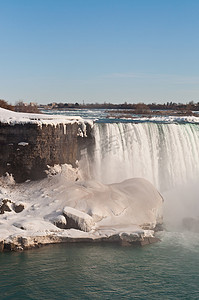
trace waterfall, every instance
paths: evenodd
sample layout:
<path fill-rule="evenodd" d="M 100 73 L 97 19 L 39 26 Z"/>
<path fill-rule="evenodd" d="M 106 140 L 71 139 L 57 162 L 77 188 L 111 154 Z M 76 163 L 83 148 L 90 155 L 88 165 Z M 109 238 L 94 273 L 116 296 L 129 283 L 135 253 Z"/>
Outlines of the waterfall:
<path fill-rule="evenodd" d="M 92 162 L 89 168 L 92 177 L 105 183 L 109 183 L 118 182 L 129 178 L 136 177 L 146 178 L 162 191 L 180 184 L 184 184 L 189 180 L 196 178 L 199 173 L 199 125 L 187 123 L 185 124 L 164 124 L 147 122 L 141 123 L 96 123 L 94 126 L 94 133 L 95 141 L 94 152 L 92 156 Z"/>

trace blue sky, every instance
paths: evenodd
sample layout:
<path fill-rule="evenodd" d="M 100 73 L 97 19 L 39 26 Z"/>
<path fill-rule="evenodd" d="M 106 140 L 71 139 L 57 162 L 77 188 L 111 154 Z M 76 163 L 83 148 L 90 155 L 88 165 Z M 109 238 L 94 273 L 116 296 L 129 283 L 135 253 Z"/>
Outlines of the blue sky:
<path fill-rule="evenodd" d="M 0 98 L 12 103 L 21 100 L 29 102 L 45 103 L 56 102 L 111 102 L 116 103 L 131 102 L 162 102 L 173 101 L 178 102 L 199 101 L 199 0 L 80 0 L 0 0 Z"/>

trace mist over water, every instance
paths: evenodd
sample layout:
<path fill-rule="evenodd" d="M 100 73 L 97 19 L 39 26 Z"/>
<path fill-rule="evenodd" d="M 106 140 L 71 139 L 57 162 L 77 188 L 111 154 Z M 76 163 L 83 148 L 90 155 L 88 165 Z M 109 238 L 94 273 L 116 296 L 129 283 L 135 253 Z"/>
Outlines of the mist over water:
<path fill-rule="evenodd" d="M 192 182 L 187 184 L 183 186 L 180 186 L 175 189 L 175 188 L 163 193 L 164 200 L 164 220 L 167 230 L 173 231 L 190 232 L 194 232 L 199 233 L 199 187 L 195 180 Z"/>
<path fill-rule="evenodd" d="M 120 182 L 126 179 L 134 177 L 141 177 L 146 179 L 153 183 L 163 196 L 165 200 L 164 205 L 164 217 L 167 227 L 174 230 L 184 230 L 182 224 L 184 218 L 199 218 L 199 203 L 198 199 L 199 189 L 197 182 L 199 171 L 199 125 L 188 123 L 182 124 L 172 123 L 168 124 L 148 122 L 141 122 L 139 123 L 95 123 L 94 128 L 95 145 L 93 155 L 87 159 L 87 170 L 89 176 L 105 183 L 109 183 Z"/>

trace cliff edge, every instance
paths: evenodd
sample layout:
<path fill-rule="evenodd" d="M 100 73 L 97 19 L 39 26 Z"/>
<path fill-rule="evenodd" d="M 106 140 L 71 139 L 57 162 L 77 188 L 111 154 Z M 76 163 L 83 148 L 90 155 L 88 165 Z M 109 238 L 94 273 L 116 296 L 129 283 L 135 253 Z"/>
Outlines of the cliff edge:
<path fill-rule="evenodd" d="M 0 177 L 6 173 L 12 174 L 16 182 L 23 182 L 28 179 L 33 180 L 44 178 L 46 174 L 47 165 L 52 166 L 56 164 L 70 164 L 74 167 L 76 166 L 76 162 L 81 158 L 81 151 L 89 146 L 87 145 L 92 142 L 91 130 L 92 126 L 92 122 L 86 121 L 79 117 L 68 117 L 40 114 L 17 113 L 0 108 Z"/>

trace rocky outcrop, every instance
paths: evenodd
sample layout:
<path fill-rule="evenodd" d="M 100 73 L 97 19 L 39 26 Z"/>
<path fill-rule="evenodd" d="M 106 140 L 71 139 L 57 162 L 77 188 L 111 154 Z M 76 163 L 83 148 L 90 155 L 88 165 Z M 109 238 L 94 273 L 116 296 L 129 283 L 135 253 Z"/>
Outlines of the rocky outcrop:
<path fill-rule="evenodd" d="M 143 246 L 151 244 L 160 241 L 157 237 L 145 235 L 143 231 L 139 233 L 127 234 L 126 233 L 118 234 L 113 234 L 109 236 L 99 237 L 98 238 L 91 236 L 86 235 L 85 237 L 72 237 L 60 236 L 52 234 L 45 236 L 23 237 L 17 236 L 11 240 L 0 241 L 0 252 L 7 251 L 15 251 L 15 252 L 32 249 L 33 248 L 38 248 L 46 245 L 60 243 L 79 243 L 83 242 L 96 243 L 101 243 L 105 242 L 122 244 L 120 245 L 125 246 Z"/>
<path fill-rule="evenodd" d="M 85 128 L 82 128 L 82 125 L 77 122 L 73 122 L 66 124 L 57 124 L 56 126 L 49 124 L 43 124 L 40 126 L 32 123 L 20 124 L 16 124 L 0 123 L 0 176 L 4 175 L 6 172 L 13 175 L 16 182 L 23 182 L 28 179 L 35 180 L 43 178 L 46 176 L 47 165 L 52 166 L 56 164 L 60 164 L 67 163 L 76 166 L 76 161 L 80 159 L 81 155 L 81 151 L 85 148 L 87 148 L 90 143 L 93 143 L 93 139 L 91 133 L 91 126 L 89 123 L 85 123 L 86 129 L 86 135 L 85 132 Z"/>
<path fill-rule="evenodd" d="M 63 210 L 63 214 L 66 219 L 66 228 L 69 229 L 73 228 L 87 232 L 88 232 L 95 228 L 95 224 L 96 225 L 92 217 L 86 213 L 83 212 L 73 208 L 66 206 Z"/>
<path fill-rule="evenodd" d="M 0 252 L 3 252 L 4 248 L 4 242 L 2 241 L 0 241 Z"/>
<path fill-rule="evenodd" d="M 24 209 L 24 204 L 20 203 L 19 204 L 13 203 L 13 210 L 17 213 L 19 213 L 23 211 Z"/>
<path fill-rule="evenodd" d="M 57 217 L 52 220 L 54 225 L 61 229 L 67 229 L 67 223 L 66 218 L 62 215 L 58 215 Z"/>
<path fill-rule="evenodd" d="M 8 199 L 0 199 L 0 214 L 4 214 L 6 212 L 10 212 L 15 211 L 13 212 L 19 213 L 23 211 L 24 209 L 24 204 L 20 203 L 15 203 L 12 201 Z"/>
<path fill-rule="evenodd" d="M 6 212 L 11 212 L 11 207 L 10 209 L 11 201 L 8 199 L 4 199 L 0 201 L 0 214 L 4 214 Z"/>

